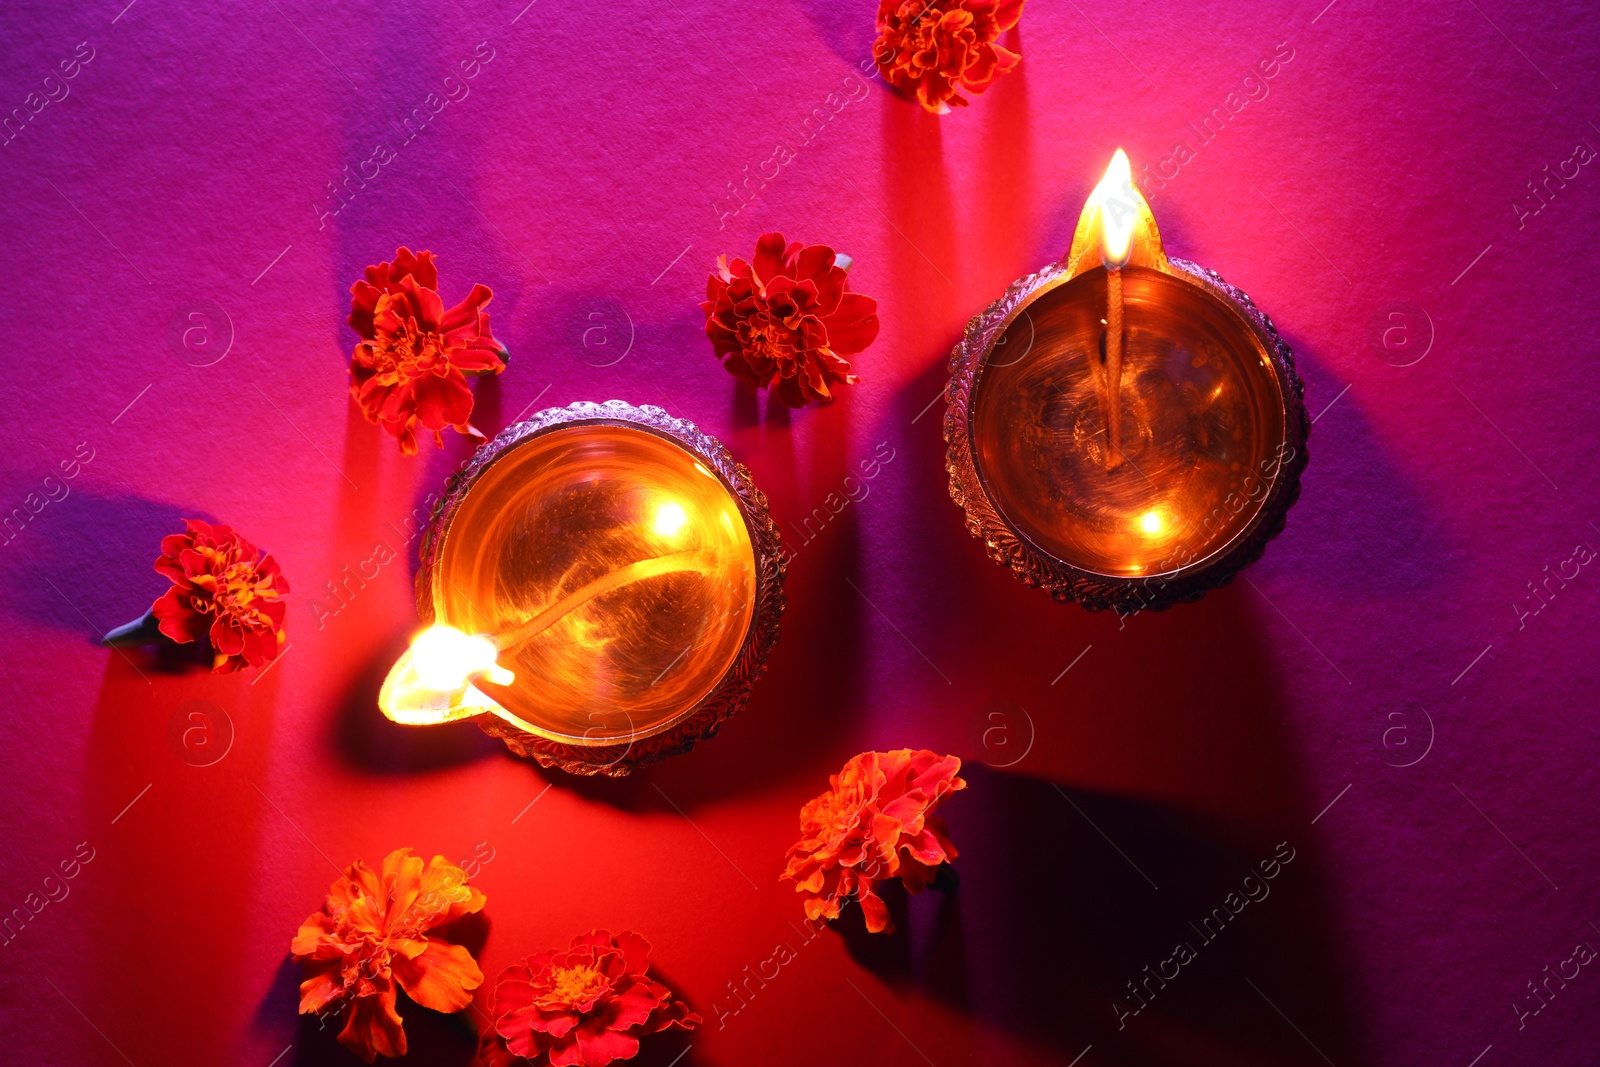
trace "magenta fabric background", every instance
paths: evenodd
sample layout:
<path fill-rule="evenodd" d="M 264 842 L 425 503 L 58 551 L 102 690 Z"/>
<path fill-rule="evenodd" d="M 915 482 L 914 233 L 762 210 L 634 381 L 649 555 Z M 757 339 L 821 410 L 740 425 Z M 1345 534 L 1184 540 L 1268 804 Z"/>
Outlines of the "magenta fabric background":
<path fill-rule="evenodd" d="M 343 864 L 405 846 L 479 863 L 490 929 L 479 957 L 486 973 L 596 926 L 643 931 L 662 975 L 707 1017 L 703 1029 L 647 1043 L 641 1064 L 741 1064 L 1581 1064 L 1600 1050 L 1600 973 L 1548 979 L 1583 941 L 1600 947 L 1596 603 L 1600 585 L 1595 416 L 1597 163 L 1583 164 L 1519 225 L 1516 198 L 1600 139 L 1596 9 L 1580 3 L 1031 3 L 1010 42 L 1023 65 L 970 108 L 940 119 L 851 74 L 870 56 L 869 1 L 340 4 L 106 2 L 0 12 L 0 108 L 23 107 L 85 40 L 75 74 L 0 152 L 0 198 L 11 321 L 0 509 L 42 507 L 0 550 L 0 691 L 6 759 L 0 909 L 21 908 L 83 841 L 94 858 L 0 952 L 6 1063 L 354 1063 L 328 1032 L 297 1018 L 288 940 Z M 447 301 L 484 281 L 511 368 L 478 388 L 478 424 L 493 433 L 529 410 L 585 399 L 659 404 L 717 434 L 755 473 L 794 548 L 782 638 L 750 707 L 713 742 L 625 782 L 580 781 L 517 761 L 470 725 L 417 732 L 388 725 L 373 704 L 379 680 L 414 628 L 409 550 L 333 615 L 324 584 L 371 557 L 468 453 L 464 440 L 407 459 L 346 400 L 349 282 L 402 243 L 436 252 Z M 941 435 L 946 356 L 964 325 L 1013 279 L 1058 256 L 1114 146 L 1156 169 L 1182 140 L 1194 154 L 1149 195 L 1171 253 L 1216 269 L 1266 308 L 1294 349 L 1315 423 L 1303 498 L 1260 564 L 1201 603 L 1126 621 L 1055 604 L 988 561 L 947 496 Z M 894 901 L 902 933 L 868 939 L 856 911 L 809 943 L 796 930 L 800 900 L 777 880 L 800 806 L 855 751 L 912 745 L 961 754 L 972 788 L 948 802 L 961 889 Z M 718 253 L 746 254 L 769 228 L 853 254 L 852 285 L 879 298 L 883 332 L 836 405 L 789 414 L 744 391 L 712 359 L 696 304 Z M 293 585 L 288 652 L 267 674 L 169 676 L 94 643 L 162 590 L 150 560 L 183 515 L 230 522 L 276 554 Z M 182 703 L 215 701 L 236 731 L 225 759 L 203 768 L 168 728 Z M 1193 928 L 1283 841 L 1295 857 L 1212 943 Z M 409 1009 L 414 1062 L 464 1063 L 470 1022 Z M 1183 940 L 1198 956 L 1119 1030 L 1115 1000 Z M 807 541 L 799 524 L 874 453 L 892 456 L 860 498 Z M 1189 131 L 1276 50 L 1291 56 L 1209 143 Z M 233 333 L 185 350 L 170 330 L 199 301 L 223 310 Z M 474 57 L 477 76 L 408 143 L 399 124 Z M 395 155 L 334 217 L 326 188 L 381 146 Z M 780 141 L 798 152 L 736 215 L 726 185 L 760 173 Z M 783 942 L 798 956 L 739 1001 L 729 993 Z M 806 145 L 793 128 L 819 106 L 833 115 Z M 75 479 L 44 482 L 83 443 Z"/>

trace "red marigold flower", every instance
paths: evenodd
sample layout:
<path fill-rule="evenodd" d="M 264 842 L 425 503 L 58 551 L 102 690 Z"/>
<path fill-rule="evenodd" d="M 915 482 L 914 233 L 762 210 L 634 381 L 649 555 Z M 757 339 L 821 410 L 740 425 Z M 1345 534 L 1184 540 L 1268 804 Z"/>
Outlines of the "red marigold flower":
<path fill-rule="evenodd" d="M 431 432 L 437 445 L 442 446 L 442 430 L 448 426 L 463 434 L 482 437 L 469 423 L 474 398 L 464 375 L 504 371 L 505 348 L 491 335 L 488 314 L 482 310 L 492 297 L 490 288 L 476 283 L 463 301 L 447 311 L 437 290 L 437 273 L 431 252 L 413 253 L 402 245 L 392 261 L 368 267 L 364 279 L 353 283 L 349 323 L 363 339 L 354 348 L 350 367 L 352 395 L 367 417 L 398 439 L 405 455 L 417 453 L 416 428 Z"/>
<path fill-rule="evenodd" d="M 547 951 L 503 970 L 497 980 L 493 1006 L 494 1028 L 505 1048 L 493 1047 L 487 1056 L 480 1044 L 479 1067 L 500 1067 L 502 1052 L 531 1061 L 547 1053 L 549 1067 L 597 1067 L 636 1056 L 641 1036 L 673 1027 L 690 1029 L 704 1021 L 682 1002 L 673 1000 L 670 990 L 648 978 L 650 945 L 642 936 L 627 930 L 614 936 L 609 931 L 599 930 L 575 937 L 566 951 Z"/>
<path fill-rule="evenodd" d="M 919 894 L 933 879 L 939 865 L 958 856 L 942 820 L 929 814 L 947 794 L 967 787 L 959 776 L 960 759 L 923 750 L 902 749 L 889 752 L 864 752 L 850 759 L 839 774 L 830 776 L 830 790 L 808 802 L 801 810 L 801 840 L 790 849 L 783 878 L 796 882 L 796 891 L 809 895 L 804 905 L 808 919 L 837 918 L 843 901 L 853 893 L 860 902 L 869 932 L 893 932 L 888 909 L 872 888 L 879 881 L 899 877 L 909 891 Z"/>
<path fill-rule="evenodd" d="M 1021 57 L 995 43 L 1001 34 L 1015 26 L 1021 17 L 1024 0 L 881 0 L 877 16 L 878 35 L 872 51 L 880 72 L 894 87 L 917 100 L 927 110 L 942 114 L 970 102 L 958 94 L 962 89 L 978 95 L 986 90 L 993 79 L 1015 67 Z"/>
<path fill-rule="evenodd" d="M 346 1024 L 337 1039 L 370 1064 L 378 1054 L 394 1058 L 406 1054 L 406 1038 L 396 1006 L 397 986 L 420 1006 L 443 1012 L 459 1012 L 471 1002 L 471 991 L 482 985 L 483 975 L 468 949 L 427 933 L 483 907 L 485 894 L 467 884 L 466 872 L 437 855 L 426 864 L 406 847 L 387 855 L 378 874 L 358 860 L 332 886 L 323 910 L 307 918 L 290 946 L 296 961 L 303 965 L 307 976 L 300 986 L 300 1013 L 342 1013 Z"/>
<path fill-rule="evenodd" d="M 861 352 L 875 340 L 879 330 L 875 299 L 846 290 L 846 273 L 832 247 L 786 242 L 782 234 L 768 233 L 759 238 L 752 262 L 721 256 L 708 280 L 707 299 L 699 305 L 706 314 L 706 334 L 728 371 L 757 389 L 771 386 L 782 401 L 792 408 L 831 400 L 830 384 L 858 382 L 844 356 Z"/>
<path fill-rule="evenodd" d="M 227 525 L 212 525 L 200 520 L 185 519 L 186 533 L 165 536 L 154 569 L 171 580 L 173 586 L 154 602 L 151 609 L 163 634 L 180 644 L 207 638 L 213 652 L 213 671 L 224 673 L 269 662 L 277 657 L 285 641 L 284 624 L 286 606 L 280 598 L 289 592 L 289 585 L 271 554 L 264 555 Z"/>

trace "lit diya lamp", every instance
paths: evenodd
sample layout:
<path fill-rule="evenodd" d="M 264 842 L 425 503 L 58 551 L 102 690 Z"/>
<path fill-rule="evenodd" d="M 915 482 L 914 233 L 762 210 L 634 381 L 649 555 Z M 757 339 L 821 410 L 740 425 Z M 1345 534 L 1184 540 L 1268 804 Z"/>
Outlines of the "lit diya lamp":
<path fill-rule="evenodd" d="M 1132 183 L 1128 159 L 1120 149 L 1082 210 L 1068 257 L 1014 283 L 1000 300 L 972 320 L 952 354 L 945 431 L 952 497 L 966 510 L 968 529 L 1022 581 L 1093 610 L 1111 608 L 1124 615 L 1197 599 L 1259 557 L 1298 496 L 1309 426 L 1291 353 L 1268 319 L 1245 294 L 1205 268 L 1166 256 L 1150 207 Z"/>
<path fill-rule="evenodd" d="M 611 402 L 547 410 L 501 433 L 452 479 L 423 540 L 417 586 L 419 615 L 429 624 L 392 668 L 378 697 L 383 713 L 400 724 L 425 725 L 470 718 L 519 754 L 574 773 L 618 775 L 692 747 L 744 706 L 778 634 L 784 566 L 766 498 L 718 440 L 654 407 Z"/>

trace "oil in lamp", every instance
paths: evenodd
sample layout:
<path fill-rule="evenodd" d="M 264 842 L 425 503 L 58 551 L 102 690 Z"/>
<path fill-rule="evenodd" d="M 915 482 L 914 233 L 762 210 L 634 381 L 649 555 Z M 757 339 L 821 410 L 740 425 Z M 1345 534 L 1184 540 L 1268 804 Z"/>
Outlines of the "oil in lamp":
<path fill-rule="evenodd" d="M 1019 280 L 971 322 L 952 353 L 944 429 L 951 496 L 965 509 L 967 528 L 1020 580 L 1092 610 L 1113 609 L 1124 615 L 1197 599 L 1258 559 L 1298 496 L 1309 425 L 1291 353 L 1268 319 L 1245 294 L 1205 268 L 1166 255 L 1150 207 L 1132 183 L 1128 158 L 1120 149 L 1082 210 L 1067 257 Z"/>
<path fill-rule="evenodd" d="M 396 723 L 424 725 L 471 718 L 517 753 L 573 773 L 618 775 L 692 747 L 742 708 L 775 640 L 784 603 L 778 530 L 749 474 L 716 439 L 657 408 L 610 401 L 547 410 L 502 432 L 451 480 L 423 539 L 416 583 L 419 615 L 429 624 L 392 668 L 379 695 L 380 709 Z"/>

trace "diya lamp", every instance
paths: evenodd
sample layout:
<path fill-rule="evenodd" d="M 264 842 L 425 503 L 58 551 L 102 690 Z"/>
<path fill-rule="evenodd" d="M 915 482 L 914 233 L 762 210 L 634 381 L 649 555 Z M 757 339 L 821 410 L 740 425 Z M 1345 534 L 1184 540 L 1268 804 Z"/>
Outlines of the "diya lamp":
<path fill-rule="evenodd" d="M 944 429 L 951 496 L 966 512 L 966 527 L 1020 580 L 1092 610 L 1112 609 L 1124 615 L 1197 599 L 1260 557 L 1299 494 L 1309 426 L 1291 352 L 1268 319 L 1245 294 L 1202 266 L 1166 256 L 1151 209 L 1132 183 L 1128 159 L 1120 149 L 1082 210 L 1067 257 L 1013 283 L 999 300 L 972 320 L 952 353 Z"/>
<path fill-rule="evenodd" d="M 419 616 L 430 625 L 393 666 L 380 692 L 379 707 L 392 721 L 415 726 L 470 719 L 519 754 L 573 773 L 618 775 L 692 747 L 744 706 L 776 638 L 784 603 L 778 530 L 749 474 L 716 439 L 658 408 L 611 401 L 547 410 L 498 434 L 450 482 L 424 536 L 416 585 Z"/>

